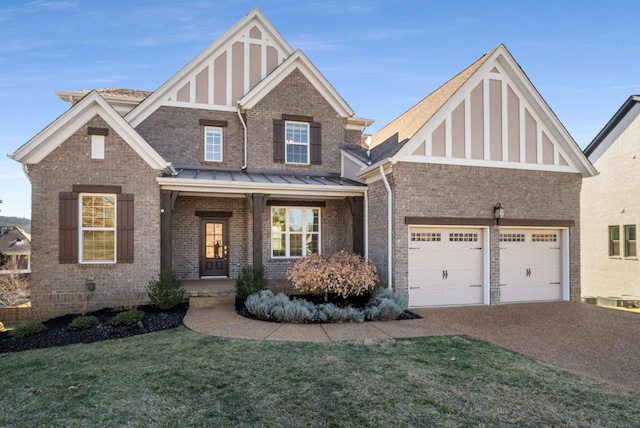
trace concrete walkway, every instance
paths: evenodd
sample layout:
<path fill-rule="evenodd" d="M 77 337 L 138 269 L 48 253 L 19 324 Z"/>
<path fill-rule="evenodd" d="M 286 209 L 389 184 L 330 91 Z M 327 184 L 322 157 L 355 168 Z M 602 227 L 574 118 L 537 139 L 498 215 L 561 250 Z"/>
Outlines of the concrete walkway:
<path fill-rule="evenodd" d="M 411 309 L 423 319 L 396 321 L 337 324 L 281 324 L 251 320 L 237 314 L 232 304 L 216 306 L 212 308 L 190 308 L 183 323 L 192 330 L 213 336 L 260 340 L 319 342 L 350 340 L 368 341 L 382 339 L 448 335 L 467 335 L 549 363 L 563 369 L 622 386 L 640 393 L 640 315 L 632 313 L 572 302 L 545 303 L 422 309 Z"/>

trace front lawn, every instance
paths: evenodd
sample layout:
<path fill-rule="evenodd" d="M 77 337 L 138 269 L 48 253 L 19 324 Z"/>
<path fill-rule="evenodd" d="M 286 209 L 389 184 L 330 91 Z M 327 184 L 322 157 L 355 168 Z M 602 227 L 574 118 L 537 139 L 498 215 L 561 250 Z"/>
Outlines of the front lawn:
<path fill-rule="evenodd" d="M 182 328 L 117 340 L 0 355 L 1 426 L 31 427 L 118 426 L 214 426 L 219 427 L 266 426 L 270 427 L 363 426 L 635 426 L 640 412 L 640 395 L 565 373 L 531 359 L 477 340 L 463 337 L 437 337 L 375 342 L 287 343 L 223 339 L 201 335 Z"/>

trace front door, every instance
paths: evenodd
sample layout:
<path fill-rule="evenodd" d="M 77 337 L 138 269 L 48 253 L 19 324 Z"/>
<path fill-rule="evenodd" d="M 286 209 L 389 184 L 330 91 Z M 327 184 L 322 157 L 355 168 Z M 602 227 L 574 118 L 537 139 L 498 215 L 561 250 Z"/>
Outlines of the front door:
<path fill-rule="evenodd" d="M 223 276 L 228 277 L 229 273 L 228 250 L 228 220 L 224 219 L 217 220 L 211 219 L 201 219 L 200 257 L 200 276 Z"/>

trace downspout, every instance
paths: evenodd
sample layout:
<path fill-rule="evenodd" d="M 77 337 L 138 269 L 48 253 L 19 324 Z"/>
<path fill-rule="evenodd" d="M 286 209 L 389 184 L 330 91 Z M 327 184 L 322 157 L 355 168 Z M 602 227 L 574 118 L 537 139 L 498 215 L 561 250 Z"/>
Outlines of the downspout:
<path fill-rule="evenodd" d="M 392 191 L 388 182 L 385 175 L 383 166 L 381 164 L 379 168 L 381 176 L 386 188 L 388 197 L 388 259 L 388 286 L 389 290 L 392 290 L 392 236 L 393 238 L 392 229 Z"/>
<path fill-rule="evenodd" d="M 23 171 L 25 175 L 31 184 L 31 181 L 29 175 L 28 168 L 26 163 L 23 163 L 22 166 Z"/>
<path fill-rule="evenodd" d="M 247 127 L 245 122 L 241 114 L 241 107 L 239 102 L 237 105 L 237 113 L 240 120 L 242 124 L 244 131 L 244 163 L 241 169 L 244 171 L 247 169 L 247 161 L 248 157 L 247 152 Z"/>
<path fill-rule="evenodd" d="M 368 188 L 365 188 L 364 197 L 364 256 L 365 260 L 369 261 L 368 248 L 368 210 Z"/>

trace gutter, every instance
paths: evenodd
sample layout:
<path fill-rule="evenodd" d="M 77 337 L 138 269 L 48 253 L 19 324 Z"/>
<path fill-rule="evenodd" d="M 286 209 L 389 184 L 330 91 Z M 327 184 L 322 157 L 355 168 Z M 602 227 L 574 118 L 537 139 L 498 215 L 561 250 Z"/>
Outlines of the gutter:
<path fill-rule="evenodd" d="M 244 131 L 244 163 L 242 167 L 241 166 L 242 171 L 246 171 L 247 167 L 248 160 L 246 159 L 248 158 L 247 153 L 247 127 L 245 122 L 241 114 L 241 107 L 240 102 L 238 102 L 237 107 L 237 113 L 240 120 L 242 124 Z"/>
<path fill-rule="evenodd" d="M 384 172 L 383 165 L 379 165 L 379 169 L 381 176 L 386 188 L 388 197 L 388 239 L 388 246 L 387 250 L 388 254 L 388 276 L 387 280 L 388 284 L 388 289 L 392 291 L 392 247 L 393 249 L 392 240 L 393 235 L 392 232 L 392 228 L 393 224 L 392 219 L 392 191 L 390 187 L 389 183 Z"/>

